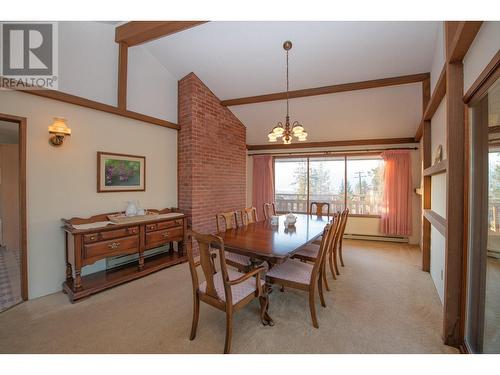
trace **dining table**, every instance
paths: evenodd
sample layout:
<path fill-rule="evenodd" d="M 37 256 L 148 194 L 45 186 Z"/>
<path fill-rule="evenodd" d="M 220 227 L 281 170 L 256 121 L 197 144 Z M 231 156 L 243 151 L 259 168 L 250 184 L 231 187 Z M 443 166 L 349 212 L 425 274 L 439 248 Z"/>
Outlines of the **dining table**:
<path fill-rule="evenodd" d="M 218 234 L 223 238 L 225 251 L 244 255 L 250 258 L 252 268 L 256 268 L 266 262 L 270 270 L 270 268 L 285 261 L 305 246 L 313 242 L 322 235 L 325 227 L 332 217 L 324 214 L 324 216 L 305 214 L 294 214 L 296 221 L 293 225 L 287 225 L 286 220 L 287 215 L 278 215 L 278 225 L 271 225 L 271 219 L 255 222 L 236 228 L 230 229 L 224 232 Z M 270 325 L 274 324 L 271 318 L 267 312 L 266 317 L 266 323 Z M 266 293 L 270 293 L 272 290 L 271 286 L 266 284 Z"/>

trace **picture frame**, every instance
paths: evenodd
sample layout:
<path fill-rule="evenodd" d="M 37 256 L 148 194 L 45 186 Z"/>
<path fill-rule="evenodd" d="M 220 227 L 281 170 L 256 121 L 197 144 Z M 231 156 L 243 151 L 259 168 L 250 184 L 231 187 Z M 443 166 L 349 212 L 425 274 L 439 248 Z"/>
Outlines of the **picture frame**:
<path fill-rule="evenodd" d="M 125 154 L 98 151 L 97 154 L 97 193 L 116 192 L 146 191 L 146 160 L 145 156 L 141 156 Z"/>

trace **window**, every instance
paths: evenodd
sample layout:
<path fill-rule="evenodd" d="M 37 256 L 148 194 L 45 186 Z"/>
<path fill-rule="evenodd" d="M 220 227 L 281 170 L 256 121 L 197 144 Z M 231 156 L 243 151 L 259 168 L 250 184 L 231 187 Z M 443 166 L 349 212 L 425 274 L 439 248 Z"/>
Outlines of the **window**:
<path fill-rule="evenodd" d="M 380 215 L 381 211 L 381 206 L 383 183 L 384 163 L 381 158 L 373 158 L 369 159 L 357 157 L 347 157 L 347 205 L 351 214 L 358 215 Z"/>
<path fill-rule="evenodd" d="M 275 178 L 275 196 L 276 208 L 278 212 L 308 212 L 309 203 L 313 201 L 329 202 L 331 212 L 341 211 L 347 206 L 353 215 L 380 215 L 382 194 L 384 164 L 382 159 L 378 156 L 334 156 L 328 157 L 274 158 Z"/>
<path fill-rule="evenodd" d="M 308 162 L 307 158 L 287 158 L 283 159 L 275 160 L 275 194 L 276 210 L 279 212 L 307 212 L 308 187 L 307 178 L 307 166 Z"/>
<path fill-rule="evenodd" d="M 326 202 L 330 203 L 330 211 L 333 212 L 342 211 L 345 206 L 344 194 L 345 162 L 344 157 L 337 157 L 333 158 L 310 158 L 309 165 L 310 195 L 309 201 Z"/>

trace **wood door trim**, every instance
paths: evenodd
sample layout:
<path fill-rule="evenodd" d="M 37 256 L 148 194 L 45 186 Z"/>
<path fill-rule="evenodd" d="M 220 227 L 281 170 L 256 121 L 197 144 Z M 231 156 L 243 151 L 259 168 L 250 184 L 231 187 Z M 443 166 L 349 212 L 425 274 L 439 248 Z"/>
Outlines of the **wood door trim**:
<path fill-rule="evenodd" d="M 499 49 L 471 86 L 463 97 L 463 101 L 467 104 L 472 105 L 478 102 L 485 94 L 489 88 L 500 76 L 500 51 Z"/>
<path fill-rule="evenodd" d="M 177 130 L 179 130 L 179 126 L 177 124 L 164 120 L 139 113 L 120 108 L 91 100 L 74 95 L 54 90 L 42 90 L 18 89 L 17 91 L 47 98 L 96 110 L 132 119 L 155 125 Z"/>
<path fill-rule="evenodd" d="M 289 91 L 289 98 L 296 98 L 330 94 L 349 91 L 363 90 L 368 89 L 399 85 L 422 82 L 430 77 L 430 73 L 419 73 L 421 74 L 416 74 L 386 78 L 364 81 L 340 84 L 304 89 Z M 232 106 L 265 102 L 271 101 L 284 100 L 288 97 L 286 92 L 279 92 L 275 93 L 232 99 L 222 100 L 220 105 L 227 106 Z"/>
<path fill-rule="evenodd" d="M 19 126 L 19 190 L 20 226 L 21 262 L 21 296 L 24 301 L 28 300 L 28 281 L 27 242 L 27 223 L 26 182 L 26 167 L 27 133 L 27 119 L 23 117 L 0 113 L 0 120 L 17 123 Z"/>

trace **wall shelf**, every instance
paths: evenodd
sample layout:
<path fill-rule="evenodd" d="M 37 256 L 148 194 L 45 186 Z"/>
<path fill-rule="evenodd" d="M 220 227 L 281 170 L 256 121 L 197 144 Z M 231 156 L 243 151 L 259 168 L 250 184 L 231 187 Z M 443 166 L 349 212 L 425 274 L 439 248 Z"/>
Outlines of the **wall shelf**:
<path fill-rule="evenodd" d="M 443 173 L 446 173 L 448 166 L 448 161 L 449 160 L 445 159 L 441 161 L 432 166 L 425 169 L 424 168 L 423 175 L 426 176 L 430 176 Z"/>
<path fill-rule="evenodd" d="M 444 218 L 440 215 L 430 209 L 425 209 L 424 212 L 424 218 L 428 221 L 444 236 L 446 236 L 446 219 Z"/>

